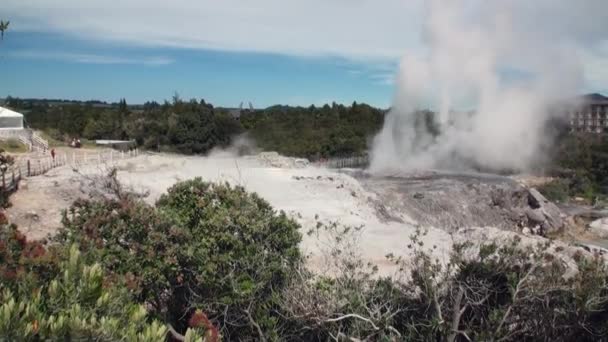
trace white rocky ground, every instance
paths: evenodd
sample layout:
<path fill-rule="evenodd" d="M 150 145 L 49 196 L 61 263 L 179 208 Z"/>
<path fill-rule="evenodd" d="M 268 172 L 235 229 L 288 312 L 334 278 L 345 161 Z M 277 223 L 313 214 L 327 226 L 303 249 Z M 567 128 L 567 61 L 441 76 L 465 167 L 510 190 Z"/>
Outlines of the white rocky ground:
<path fill-rule="evenodd" d="M 384 207 L 379 211 L 378 202 L 384 198 L 370 190 L 368 182 L 365 190 L 358 180 L 344 173 L 309 165 L 305 161 L 282 157 L 275 154 L 265 154 L 253 157 L 236 157 L 227 153 L 217 153 L 208 157 L 188 157 L 164 154 L 147 154 L 117 163 L 119 181 L 137 191 L 150 193 L 146 200 L 151 204 L 175 182 L 197 177 L 216 182 L 227 182 L 242 186 L 266 199 L 276 209 L 285 211 L 301 224 L 303 237 L 302 250 L 310 256 L 309 265 L 318 271 L 325 271 L 331 264 L 324 258 L 326 245 L 331 243 L 330 234 L 324 233 L 310 235 L 306 233 L 316 227 L 318 221 L 326 223 L 337 222 L 345 226 L 364 226 L 357 236 L 356 252 L 365 260 L 379 267 L 382 274 L 391 274 L 395 268 L 385 257 L 389 253 L 405 257 L 411 236 L 419 225 L 402 211 Z M 88 196 L 95 186 L 95 178 L 107 172 L 112 165 L 100 165 L 74 169 L 69 166 L 57 168 L 44 175 L 27 179 L 20 190 L 12 197 L 13 207 L 8 210 L 9 218 L 32 238 L 41 238 L 53 233 L 60 224 L 61 211 L 69 206 L 74 199 Z M 435 246 L 433 253 L 440 258 L 448 257 L 452 240 L 490 241 L 494 238 L 502 240 L 517 233 L 503 231 L 491 228 L 468 228 L 449 233 L 447 229 L 424 227 L 427 232 L 423 239 L 427 247 Z M 381 215 L 383 210 L 391 211 L 386 215 Z"/>

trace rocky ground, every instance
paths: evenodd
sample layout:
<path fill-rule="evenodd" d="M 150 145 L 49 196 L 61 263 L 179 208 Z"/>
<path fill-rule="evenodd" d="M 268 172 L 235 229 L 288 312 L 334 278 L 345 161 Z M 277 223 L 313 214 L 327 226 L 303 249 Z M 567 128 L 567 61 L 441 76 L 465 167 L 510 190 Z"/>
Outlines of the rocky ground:
<path fill-rule="evenodd" d="M 8 210 L 9 218 L 33 238 L 42 238 L 54 232 L 60 224 L 61 212 L 79 197 L 87 197 L 98 189 L 101 177 L 113 167 L 117 167 L 119 181 L 138 192 L 147 193 L 146 201 L 152 204 L 169 187 L 178 181 L 198 177 L 211 181 L 228 182 L 258 193 L 275 207 L 288 213 L 302 225 L 303 240 L 301 249 L 309 255 L 310 266 L 323 272 L 329 263 L 324 259 L 336 236 L 334 231 L 316 230 L 318 221 L 327 224 L 338 221 L 342 226 L 363 227 L 352 236 L 352 246 L 363 259 L 380 267 L 382 274 L 390 274 L 395 268 L 385 257 L 389 253 L 399 256 L 407 254 L 407 247 L 411 235 L 421 228 L 426 232 L 423 240 L 426 246 L 434 246 L 433 253 L 439 257 L 448 257 L 452 241 L 460 239 L 487 241 L 518 235 L 535 242 L 542 235 L 563 231 L 571 222 L 562 211 L 533 190 L 510 178 L 491 175 L 467 174 L 450 174 L 434 172 L 379 176 L 351 170 L 336 171 L 309 165 L 306 161 L 282 157 L 273 153 L 247 157 L 236 157 L 227 153 L 217 153 L 208 157 L 189 157 L 166 154 L 147 154 L 131 159 L 116 162 L 112 165 L 101 165 L 75 168 L 70 166 L 60 167 L 42 176 L 26 179 L 21 188 L 12 198 L 13 207 Z"/>

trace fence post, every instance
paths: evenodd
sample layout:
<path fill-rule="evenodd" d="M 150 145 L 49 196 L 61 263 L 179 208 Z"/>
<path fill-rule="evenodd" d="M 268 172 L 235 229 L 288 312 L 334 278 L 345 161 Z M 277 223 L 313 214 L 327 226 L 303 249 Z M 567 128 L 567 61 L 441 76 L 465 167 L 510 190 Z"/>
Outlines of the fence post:
<path fill-rule="evenodd" d="M 113 164 L 113 150 L 110 150 L 110 164 Z"/>
<path fill-rule="evenodd" d="M 15 177 L 14 168 L 12 171 L 12 184 L 15 184 Z"/>
<path fill-rule="evenodd" d="M 101 164 L 102 162 L 101 153 L 99 153 L 98 156 L 98 164 Z"/>
<path fill-rule="evenodd" d="M 6 190 L 5 174 L 6 173 L 2 173 L 2 185 L 4 190 Z"/>
<path fill-rule="evenodd" d="M 31 175 L 31 168 L 30 161 L 28 158 L 27 163 L 27 176 L 30 177 Z"/>

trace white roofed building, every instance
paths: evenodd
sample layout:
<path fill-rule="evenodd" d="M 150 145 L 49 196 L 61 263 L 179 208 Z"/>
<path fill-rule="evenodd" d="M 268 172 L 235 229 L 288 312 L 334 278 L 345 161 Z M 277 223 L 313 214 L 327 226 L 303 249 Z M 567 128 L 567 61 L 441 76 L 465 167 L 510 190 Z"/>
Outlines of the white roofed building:
<path fill-rule="evenodd" d="M 23 119 L 23 114 L 18 113 L 7 108 L 0 107 L 0 130 L 5 130 L 10 129 L 8 130 L 22 129 L 24 128 Z"/>
<path fill-rule="evenodd" d="M 26 129 L 24 126 L 24 115 L 4 107 L 0 107 L 0 140 L 17 139 L 27 146 L 30 151 L 42 151 L 46 152 L 48 148 L 48 142 L 39 135 L 33 129 Z"/>

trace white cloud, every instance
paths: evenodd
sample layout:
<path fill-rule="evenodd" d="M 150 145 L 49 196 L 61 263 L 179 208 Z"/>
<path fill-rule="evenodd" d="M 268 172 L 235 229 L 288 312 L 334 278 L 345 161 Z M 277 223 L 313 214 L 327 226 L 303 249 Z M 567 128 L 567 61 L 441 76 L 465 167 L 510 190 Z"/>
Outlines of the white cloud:
<path fill-rule="evenodd" d="M 591 51 L 587 51 L 582 54 L 582 60 L 585 66 L 584 73 L 586 87 L 586 91 L 593 92 L 608 92 L 608 41 L 606 41 L 602 44 L 601 44 L 595 49 Z"/>
<path fill-rule="evenodd" d="M 374 80 L 374 83 L 380 85 L 393 85 L 395 82 L 396 78 L 394 73 L 380 73 L 378 74 L 374 74 L 370 75 L 370 78 Z"/>
<path fill-rule="evenodd" d="M 18 50 L 13 52 L 9 52 L 9 55 L 14 57 L 34 59 L 45 59 L 65 61 L 88 64 L 136 64 L 152 66 L 156 66 L 172 64 L 174 62 L 172 59 L 164 57 L 150 57 L 136 58 L 115 56 L 94 54 L 72 53 L 49 51 L 25 50 Z"/>
<path fill-rule="evenodd" d="M 304 1 L 286 0 L 173 0 L 124 0 L 110 2 L 106 0 L 3 0 L 3 15 L 10 19 L 14 30 L 31 30 L 59 32 L 88 39 L 101 40 L 147 46 L 156 46 L 278 53 L 302 56 L 337 56 L 352 59 L 398 59 L 405 49 L 416 47 L 419 43 L 420 22 L 419 16 L 424 0 L 308 0 Z"/>
<path fill-rule="evenodd" d="M 397 62 L 402 55 L 420 55 L 427 45 L 421 38 L 426 0 L 143 0 L 2 0 L 2 16 L 11 21 L 11 29 L 17 31 L 32 31 L 58 33 L 91 41 L 99 41 L 144 47 L 166 47 L 273 53 L 300 56 L 333 56 L 368 64 Z M 472 9 L 467 20 L 483 21 L 493 17 L 483 11 L 518 7 L 517 13 L 529 13 L 520 19 L 521 29 L 528 30 L 531 36 L 546 37 L 566 37 L 573 43 L 573 53 L 584 55 L 596 55 L 596 44 L 608 37 L 608 2 L 604 0 L 573 1 L 569 0 L 515 0 L 496 2 L 490 6 L 479 0 L 454 0 L 461 6 Z M 590 74 L 601 75 L 604 64 L 596 61 L 586 65 Z M 595 83 L 608 84 L 608 80 L 595 79 Z M 85 61 L 97 58 L 75 58 Z M 466 51 L 473 56 L 476 51 Z M 537 61 L 548 64 L 552 61 Z M 521 56 L 525 59 L 535 56 Z"/>

